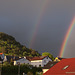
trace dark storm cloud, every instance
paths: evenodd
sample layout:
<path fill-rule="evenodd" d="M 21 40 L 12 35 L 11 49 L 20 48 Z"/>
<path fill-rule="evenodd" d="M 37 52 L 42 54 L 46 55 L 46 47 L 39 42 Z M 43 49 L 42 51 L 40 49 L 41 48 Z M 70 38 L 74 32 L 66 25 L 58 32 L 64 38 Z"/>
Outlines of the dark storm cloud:
<path fill-rule="evenodd" d="M 72 19 L 75 14 L 75 0 L 46 0 L 48 1 L 48 5 L 47 3 L 45 11 L 42 11 L 42 13 L 44 13 L 41 18 L 39 27 L 36 37 L 34 44 L 35 45 L 31 48 L 34 49 L 40 52 L 40 53 L 47 51 L 51 53 L 55 56 L 57 56 L 59 53 L 62 43 L 64 39 L 64 37 L 69 26 Z M 0 32 L 4 32 L 9 34 L 15 37 L 17 41 L 18 41 L 24 45 L 27 45 L 25 46 L 29 47 L 29 45 L 31 37 L 32 32 L 35 25 L 38 17 L 41 12 L 42 9 L 41 8 L 43 4 L 44 0 L 0 0 Z M 40 51 L 41 49 L 41 52 Z"/>

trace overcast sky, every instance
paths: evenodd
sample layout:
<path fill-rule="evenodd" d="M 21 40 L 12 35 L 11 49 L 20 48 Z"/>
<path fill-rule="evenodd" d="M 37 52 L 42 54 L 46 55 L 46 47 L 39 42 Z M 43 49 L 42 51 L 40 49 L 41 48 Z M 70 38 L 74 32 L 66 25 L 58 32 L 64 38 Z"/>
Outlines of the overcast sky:
<path fill-rule="evenodd" d="M 58 56 L 61 48 L 61 46 L 63 42 L 65 35 L 72 20 L 75 15 L 75 0 L 0 0 L 0 32 L 3 32 L 8 34 L 14 36 L 16 40 L 20 42 L 22 44 L 29 48 L 30 48 L 34 49 L 40 53 L 45 52 L 49 52 L 55 56 Z M 64 53 L 64 57 L 74 57 L 75 55 L 75 48 L 74 44 L 75 45 L 74 41 L 75 36 L 74 31 L 75 33 L 74 29 L 72 34 L 71 35 L 70 39 L 69 37 L 70 42 L 68 42 L 68 44 L 65 51 L 67 51 Z"/>

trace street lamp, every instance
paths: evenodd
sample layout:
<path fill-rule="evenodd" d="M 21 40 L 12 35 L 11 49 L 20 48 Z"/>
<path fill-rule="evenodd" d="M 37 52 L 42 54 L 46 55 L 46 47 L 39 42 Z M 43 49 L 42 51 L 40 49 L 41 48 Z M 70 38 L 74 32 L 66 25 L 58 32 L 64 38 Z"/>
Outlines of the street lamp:
<path fill-rule="evenodd" d="M 2 70 L 1 73 L 3 70 L 3 58 L 2 61 Z"/>

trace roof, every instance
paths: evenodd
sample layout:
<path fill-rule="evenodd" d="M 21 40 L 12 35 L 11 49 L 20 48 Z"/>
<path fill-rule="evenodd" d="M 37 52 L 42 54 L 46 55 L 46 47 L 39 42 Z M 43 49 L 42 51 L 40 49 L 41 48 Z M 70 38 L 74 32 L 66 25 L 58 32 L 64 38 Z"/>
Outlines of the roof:
<path fill-rule="evenodd" d="M 58 57 L 59 60 L 65 59 L 67 58 L 64 58 Z"/>
<path fill-rule="evenodd" d="M 51 68 L 45 73 L 42 75 L 51 75 L 49 74 L 53 75 L 57 75 L 55 74 L 59 75 L 61 74 L 62 75 L 67 75 L 65 74 L 70 75 L 75 75 L 75 58 L 70 58 L 66 59 L 63 59 Z"/>
<path fill-rule="evenodd" d="M 45 69 L 49 69 L 55 65 L 55 64 L 59 62 L 50 61 L 42 68 Z"/>
<path fill-rule="evenodd" d="M 1 56 L 3 53 L 0 53 Z"/>
<path fill-rule="evenodd" d="M 19 58 L 15 58 L 14 61 L 16 61 L 22 59 L 23 57 Z"/>
<path fill-rule="evenodd" d="M 41 56 L 37 57 L 26 57 L 27 60 L 32 61 L 37 60 L 41 60 L 45 58 L 45 57 L 49 57 L 47 56 Z"/>

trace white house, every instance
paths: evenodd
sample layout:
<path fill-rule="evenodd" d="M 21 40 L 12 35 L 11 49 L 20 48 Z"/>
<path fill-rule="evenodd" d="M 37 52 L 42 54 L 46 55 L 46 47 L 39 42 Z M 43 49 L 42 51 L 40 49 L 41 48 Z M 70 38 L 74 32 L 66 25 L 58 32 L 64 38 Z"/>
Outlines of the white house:
<path fill-rule="evenodd" d="M 4 58 L 4 54 L 2 53 L 0 53 L 0 63 L 2 63 Z"/>
<path fill-rule="evenodd" d="M 26 63 L 24 64 L 31 64 L 31 62 L 24 57 L 25 58 L 21 57 L 23 58 L 19 58 L 15 60 L 14 61 L 14 65 L 17 65 L 18 63 L 22 64 Z"/>
<path fill-rule="evenodd" d="M 53 61 L 47 56 L 41 56 L 39 57 L 26 57 L 26 60 L 27 58 L 30 62 L 31 60 L 31 65 L 38 67 L 40 66 L 43 67 L 50 61 Z"/>

